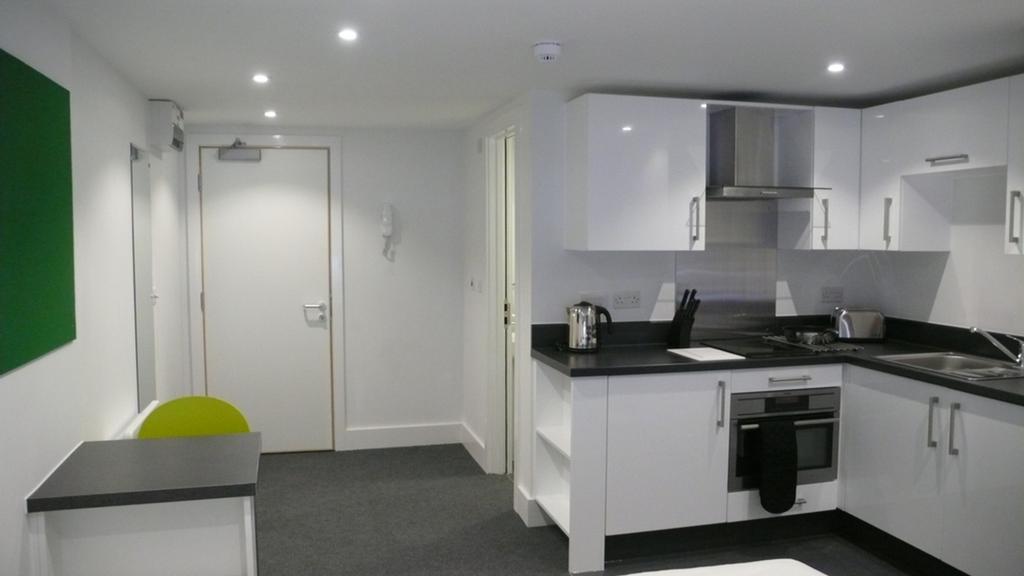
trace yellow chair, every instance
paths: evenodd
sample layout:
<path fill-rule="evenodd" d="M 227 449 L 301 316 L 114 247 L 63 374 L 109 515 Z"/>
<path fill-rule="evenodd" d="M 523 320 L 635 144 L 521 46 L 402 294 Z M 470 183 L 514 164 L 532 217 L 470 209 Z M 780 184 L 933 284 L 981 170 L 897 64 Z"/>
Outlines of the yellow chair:
<path fill-rule="evenodd" d="M 246 433 L 250 431 L 248 424 L 243 414 L 231 404 L 221 399 L 205 396 L 189 396 L 175 399 L 157 406 L 142 423 L 138 433 L 140 439 L 231 434 Z"/>

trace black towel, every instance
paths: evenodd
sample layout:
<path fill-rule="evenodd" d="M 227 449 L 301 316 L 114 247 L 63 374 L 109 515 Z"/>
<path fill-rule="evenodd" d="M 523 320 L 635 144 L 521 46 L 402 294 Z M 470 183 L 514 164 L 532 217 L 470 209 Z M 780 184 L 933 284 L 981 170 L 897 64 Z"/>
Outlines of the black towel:
<path fill-rule="evenodd" d="M 795 503 L 797 479 L 797 449 L 795 429 L 792 421 L 772 421 L 760 423 L 759 431 L 760 443 L 759 457 L 760 477 L 760 499 L 762 507 L 767 511 L 776 514 L 788 511 Z"/>

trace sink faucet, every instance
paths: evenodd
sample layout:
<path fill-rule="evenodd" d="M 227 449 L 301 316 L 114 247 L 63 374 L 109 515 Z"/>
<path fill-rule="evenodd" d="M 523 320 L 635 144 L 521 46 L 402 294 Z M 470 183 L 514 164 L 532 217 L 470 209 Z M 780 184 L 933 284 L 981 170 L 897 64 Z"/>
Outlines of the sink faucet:
<path fill-rule="evenodd" d="M 973 334 L 980 334 L 988 340 L 999 350 L 1008 357 L 1012 359 L 1018 368 L 1024 368 L 1024 341 L 1009 335 L 1006 336 L 1019 344 L 1019 350 L 1016 355 L 1008 349 L 988 332 L 982 329 L 973 326 L 968 330 Z"/>

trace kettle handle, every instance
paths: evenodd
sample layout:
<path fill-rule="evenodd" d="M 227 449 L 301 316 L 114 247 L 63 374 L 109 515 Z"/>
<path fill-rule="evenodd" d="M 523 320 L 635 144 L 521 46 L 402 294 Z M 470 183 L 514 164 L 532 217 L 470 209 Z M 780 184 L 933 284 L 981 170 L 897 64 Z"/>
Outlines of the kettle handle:
<path fill-rule="evenodd" d="M 595 306 L 599 319 L 602 314 L 606 318 L 607 324 L 607 331 L 610 335 L 613 332 L 612 325 L 613 324 L 611 316 L 609 312 L 605 307 L 599 306 Z"/>

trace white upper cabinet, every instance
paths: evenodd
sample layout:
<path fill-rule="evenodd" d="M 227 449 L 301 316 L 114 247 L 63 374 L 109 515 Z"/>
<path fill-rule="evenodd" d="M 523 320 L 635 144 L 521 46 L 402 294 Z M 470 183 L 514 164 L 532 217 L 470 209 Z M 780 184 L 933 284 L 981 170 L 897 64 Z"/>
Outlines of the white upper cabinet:
<path fill-rule="evenodd" d="M 825 250 L 857 249 L 859 236 L 861 128 L 861 110 L 817 107 L 813 111 L 813 186 L 830 190 L 816 190 L 813 200 L 779 200 L 779 248 Z"/>
<path fill-rule="evenodd" d="M 707 115 L 699 100 L 587 94 L 569 102 L 567 106 L 567 176 L 565 218 L 565 248 L 572 250 L 647 251 L 684 251 L 704 249 L 705 235 L 706 139 Z"/>
<path fill-rule="evenodd" d="M 1011 255 L 1024 255 L 1024 193 L 1024 75 L 1009 78 L 1010 88 L 1007 169 L 1006 231 L 1005 252 Z"/>
<path fill-rule="evenodd" d="M 1007 129 L 1009 80 L 1005 78 L 933 94 L 905 101 L 899 124 L 907 145 L 902 150 L 902 174 L 915 174 L 1005 165 L 1007 160 Z"/>
<path fill-rule="evenodd" d="M 873 250 L 948 251 L 953 184 L 940 176 L 951 171 L 1006 165 L 1009 79 L 1001 79 L 866 109 L 862 114 L 860 248 Z"/>

